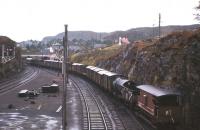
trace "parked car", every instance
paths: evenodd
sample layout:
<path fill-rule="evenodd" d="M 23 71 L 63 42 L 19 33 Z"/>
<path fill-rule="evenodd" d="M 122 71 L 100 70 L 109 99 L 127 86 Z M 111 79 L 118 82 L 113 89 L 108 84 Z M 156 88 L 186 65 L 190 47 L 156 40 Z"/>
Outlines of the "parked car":
<path fill-rule="evenodd" d="M 31 90 L 31 91 L 24 89 L 25 90 L 20 90 L 18 94 L 19 97 L 34 97 L 39 95 L 39 93 L 35 90 Z"/>
<path fill-rule="evenodd" d="M 24 89 L 25 90 L 20 90 L 18 94 L 19 97 L 26 97 L 28 93 L 28 90 Z"/>

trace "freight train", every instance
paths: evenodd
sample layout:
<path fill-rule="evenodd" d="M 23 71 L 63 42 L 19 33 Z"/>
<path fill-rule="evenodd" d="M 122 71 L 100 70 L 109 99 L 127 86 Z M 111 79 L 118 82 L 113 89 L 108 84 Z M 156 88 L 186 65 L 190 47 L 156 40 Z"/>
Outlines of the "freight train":
<path fill-rule="evenodd" d="M 128 105 L 131 106 L 131 109 L 137 111 L 137 113 L 141 113 L 142 116 L 151 121 L 151 123 L 157 126 L 169 124 L 176 124 L 180 122 L 181 116 L 181 109 L 180 100 L 181 94 L 177 91 L 173 91 L 168 89 L 164 89 L 150 85 L 138 85 L 134 82 L 129 80 L 125 77 L 123 75 L 112 72 L 93 66 L 89 66 L 78 63 L 67 63 L 67 71 L 71 73 L 75 73 L 78 74 L 87 78 L 95 83 L 105 91 L 110 94 L 116 97 L 123 102 Z M 33 65 L 59 70 L 61 70 L 62 66 L 62 62 L 58 61 L 48 60 L 32 60 L 31 63 Z"/>

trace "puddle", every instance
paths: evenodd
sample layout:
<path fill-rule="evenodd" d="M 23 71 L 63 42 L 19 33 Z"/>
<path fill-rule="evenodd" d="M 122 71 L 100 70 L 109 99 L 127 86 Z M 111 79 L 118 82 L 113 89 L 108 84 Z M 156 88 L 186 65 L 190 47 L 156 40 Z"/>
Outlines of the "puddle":
<path fill-rule="evenodd" d="M 6 130 L 10 129 L 15 130 L 23 130 L 32 129 L 39 130 L 37 129 L 51 130 L 60 129 L 61 125 L 61 118 L 59 121 L 57 118 L 46 115 L 37 115 L 33 117 L 29 117 L 21 114 L 22 113 L 0 113 L 0 130 Z"/>

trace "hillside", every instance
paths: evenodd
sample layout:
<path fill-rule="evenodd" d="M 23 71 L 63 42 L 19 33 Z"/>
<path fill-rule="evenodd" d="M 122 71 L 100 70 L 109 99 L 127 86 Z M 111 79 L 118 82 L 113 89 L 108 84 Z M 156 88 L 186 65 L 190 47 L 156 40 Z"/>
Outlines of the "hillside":
<path fill-rule="evenodd" d="M 4 43 L 8 45 L 15 45 L 16 43 L 12 40 L 9 38 L 5 36 L 0 36 L 0 44 L 3 44 Z"/>
<path fill-rule="evenodd" d="M 69 31 L 68 34 L 68 38 L 71 42 L 73 39 L 81 40 L 80 39 L 87 41 L 92 39 L 96 39 L 101 40 L 99 39 L 103 38 L 109 34 L 107 33 L 100 33 L 89 31 Z M 48 36 L 43 38 L 42 41 L 44 43 L 48 42 L 55 39 L 62 39 L 64 36 L 64 32 L 60 33 L 55 36 Z"/>
<path fill-rule="evenodd" d="M 68 33 L 68 37 L 71 42 L 74 39 L 79 40 L 81 39 L 85 41 L 92 40 L 92 39 L 99 40 L 104 40 L 113 41 L 118 40 L 119 37 L 128 37 L 130 41 L 152 38 L 153 37 L 158 36 L 158 27 L 143 27 L 139 28 L 135 28 L 124 31 L 116 31 L 108 33 L 102 32 L 84 31 L 69 31 Z M 199 28 L 200 26 L 199 24 L 195 24 L 197 25 L 190 25 L 180 26 L 176 25 L 170 26 L 163 26 L 161 29 L 162 35 L 165 35 L 175 31 L 178 31 L 191 30 Z M 48 36 L 43 38 L 42 42 L 45 43 L 46 43 L 52 40 L 58 39 L 62 39 L 64 35 L 64 32 L 58 34 L 55 36 Z"/>
<path fill-rule="evenodd" d="M 175 32 L 164 37 L 159 40 L 154 39 L 152 40 L 146 40 L 123 46 L 114 45 L 108 48 L 98 49 L 89 52 L 85 54 L 77 54 L 72 56 L 72 61 L 87 64 L 94 65 L 128 76 L 130 79 L 135 81 L 140 84 L 153 84 L 158 86 L 177 87 L 187 86 L 193 84 L 198 87 L 200 76 L 200 70 L 198 66 L 200 65 L 200 34 L 200 30 L 195 31 L 191 31 Z"/>
<path fill-rule="evenodd" d="M 131 43 L 132 42 L 139 40 L 143 40 L 151 38 L 158 36 L 158 29 L 157 27 L 151 28 L 153 27 L 143 27 L 141 28 L 135 28 L 125 31 L 117 31 L 109 33 L 98 32 L 88 31 L 69 31 L 68 33 L 68 37 L 70 46 L 70 50 L 71 52 L 75 52 L 79 51 L 80 52 L 89 50 L 95 48 L 99 48 L 111 45 L 113 43 L 119 42 L 118 41 L 120 36 L 121 37 L 127 37 Z M 64 32 L 63 32 L 53 36 L 48 36 L 43 38 L 42 41 L 30 40 L 25 41 L 21 42 L 20 43 L 21 46 L 24 54 L 34 53 L 35 54 L 40 54 L 44 49 L 52 46 L 52 44 L 58 43 L 62 44 L 63 42 Z M 162 36 L 166 35 L 172 32 L 177 31 L 192 30 L 196 29 L 200 27 L 200 25 L 195 25 L 177 26 L 173 25 L 175 26 L 164 26 L 161 28 Z"/>
<path fill-rule="evenodd" d="M 200 101 L 199 103 L 200 95 L 200 50 L 200 30 L 194 30 L 190 31 L 175 32 L 168 35 L 160 39 L 154 39 L 141 41 L 130 44 L 126 46 L 119 46 L 115 45 L 115 48 L 119 48 L 117 50 L 108 52 L 104 55 L 106 48 L 101 51 L 94 51 L 84 55 L 88 57 L 86 57 L 81 61 L 79 61 L 83 63 L 87 61 L 89 65 L 91 61 L 95 61 L 94 65 L 122 74 L 126 76 L 131 80 L 139 84 L 150 84 L 154 85 L 158 87 L 175 88 L 181 90 L 182 94 L 182 104 L 184 119 L 182 123 L 185 129 L 190 130 L 194 128 L 200 128 Z M 100 56 L 105 58 L 99 58 L 98 54 L 102 54 Z"/>
<path fill-rule="evenodd" d="M 133 41 L 145 39 L 151 38 L 155 37 L 159 35 L 159 28 L 157 27 L 144 27 L 140 28 L 135 28 L 125 31 L 119 31 L 113 32 L 103 38 L 107 40 L 111 40 L 113 41 L 119 38 L 120 37 L 128 37 L 129 40 L 133 42 Z M 170 26 L 162 26 L 161 29 L 161 35 L 166 35 L 173 32 L 178 31 L 188 31 L 193 30 L 199 28 L 200 28 L 200 25 L 198 24 L 194 25 L 190 25 L 180 26 L 176 25 Z"/>
<path fill-rule="evenodd" d="M 121 47 L 117 45 L 112 45 L 114 46 L 107 47 L 102 49 L 102 48 L 95 49 L 88 51 L 90 52 L 84 53 L 77 53 L 71 56 L 71 61 L 85 64 L 90 65 L 97 65 L 97 63 L 102 61 L 106 61 L 113 57 L 115 57 L 119 54 L 121 53 L 122 49 Z"/>
<path fill-rule="evenodd" d="M 195 31 L 191 31 L 175 32 L 164 37 L 159 40 L 154 39 L 141 41 L 130 44 L 126 46 L 122 46 L 114 45 L 110 47 L 101 49 L 97 49 L 86 53 L 79 53 L 72 56 L 72 61 L 77 62 L 94 65 L 113 71 L 123 74 L 127 76 L 131 79 L 138 82 L 140 84 L 148 83 L 149 84 L 159 85 L 166 86 L 171 87 L 169 86 L 174 86 L 179 87 L 177 86 L 187 85 L 184 83 L 182 83 L 182 79 L 187 78 L 188 75 L 193 76 L 192 80 L 197 79 L 198 81 L 199 77 L 197 72 L 200 72 L 199 68 L 196 66 L 200 65 L 200 51 L 198 51 L 200 46 L 199 41 L 200 43 L 200 34 L 199 36 L 200 29 Z M 183 75 L 183 70 L 195 73 L 189 74 L 188 72 L 184 72 L 185 75 Z M 138 77 L 138 74 L 143 75 L 143 76 Z M 180 77 L 181 74 L 184 77 Z"/>

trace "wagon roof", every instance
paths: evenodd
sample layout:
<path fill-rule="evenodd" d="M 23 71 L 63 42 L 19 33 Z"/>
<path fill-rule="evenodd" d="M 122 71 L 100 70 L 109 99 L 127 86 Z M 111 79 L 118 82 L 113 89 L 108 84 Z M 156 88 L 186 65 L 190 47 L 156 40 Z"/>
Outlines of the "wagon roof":
<path fill-rule="evenodd" d="M 60 61 L 54 60 L 45 60 L 43 61 L 52 62 L 58 62 Z"/>
<path fill-rule="evenodd" d="M 97 67 L 93 69 L 93 71 L 98 72 L 103 70 L 105 70 Z"/>
<path fill-rule="evenodd" d="M 84 64 L 78 63 L 74 63 L 71 65 L 76 65 L 79 66 Z"/>
<path fill-rule="evenodd" d="M 86 68 L 91 69 L 89 68 L 94 68 L 94 66 L 87 66 Z"/>
<path fill-rule="evenodd" d="M 87 66 L 86 68 L 94 71 L 97 72 L 101 70 L 103 70 L 103 69 L 93 66 Z"/>
<path fill-rule="evenodd" d="M 139 89 L 145 91 L 157 97 L 169 95 L 180 95 L 180 93 L 176 90 L 163 89 L 150 85 L 141 85 L 136 87 Z"/>
<path fill-rule="evenodd" d="M 102 70 L 102 71 L 97 72 L 102 75 L 104 75 L 102 74 L 106 75 L 110 77 L 111 76 L 119 75 L 119 74 L 111 72 L 106 70 Z"/>

